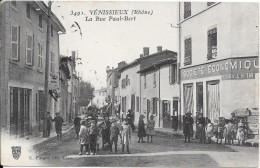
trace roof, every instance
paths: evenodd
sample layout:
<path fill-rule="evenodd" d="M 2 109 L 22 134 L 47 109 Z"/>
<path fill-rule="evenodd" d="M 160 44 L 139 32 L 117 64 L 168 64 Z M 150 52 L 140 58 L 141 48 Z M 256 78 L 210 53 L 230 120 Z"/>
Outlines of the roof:
<path fill-rule="evenodd" d="M 170 64 L 176 62 L 177 62 L 177 58 L 168 58 L 161 60 L 150 65 L 146 67 L 145 67 L 136 73 L 144 73 L 158 68 L 164 65 Z"/>
<path fill-rule="evenodd" d="M 169 50 L 162 50 L 164 51 L 154 53 L 150 55 L 139 58 L 130 63 L 123 67 L 119 69 L 119 73 L 120 71 L 121 73 L 129 68 L 130 68 L 138 64 L 142 65 L 140 67 L 141 71 L 145 68 L 146 68 L 151 65 L 152 65 L 156 62 L 167 59 L 167 58 L 171 58 L 177 60 L 177 53 Z"/>
<path fill-rule="evenodd" d="M 58 26 L 59 30 L 60 31 L 64 33 L 66 32 L 66 30 L 63 25 L 57 17 L 52 11 L 51 13 L 51 18 L 54 23 Z M 34 3 L 38 5 L 38 7 L 42 9 L 42 10 L 46 15 L 47 17 L 48 15 L 48 6 L 42 1 L 34 1 Z"/>

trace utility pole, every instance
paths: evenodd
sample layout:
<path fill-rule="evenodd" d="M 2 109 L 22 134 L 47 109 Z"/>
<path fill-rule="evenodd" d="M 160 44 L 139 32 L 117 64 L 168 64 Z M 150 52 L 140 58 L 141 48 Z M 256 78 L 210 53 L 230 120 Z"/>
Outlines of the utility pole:
<path fill-rule="evenodd" d="M 43 137 L 46 137 L 47 129 L 47 123 L 45 119 L 46 114 L 47 116 L 48 108 L 48 95 L 49 87 L 48 89 L 49 79 L 49 64 L 50 46 L 50 37 L 51 19 L 51 7 L 52 3 L 50 0 L 48 3 L 48 12 L 47 29 L 47 35 L 46 48 L 46 52 L 45 69 L 45 76 L 44 93 L 44 114 L 43 131 Z"/>

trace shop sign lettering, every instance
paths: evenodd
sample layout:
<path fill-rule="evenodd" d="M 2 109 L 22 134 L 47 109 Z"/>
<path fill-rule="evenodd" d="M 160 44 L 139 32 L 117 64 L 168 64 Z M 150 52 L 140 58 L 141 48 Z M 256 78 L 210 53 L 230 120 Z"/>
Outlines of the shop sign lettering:
<path fill-rule="evenodd" d="M 255 77 L 255 73 L 258 73 L 259 65 L 259 61 L 257 57 L 251 58 L 253 57 L 249 58 L 232 58 L 225 60 L 223 60 L 216 62 L 200 65 L 193 67 L 182 69 L 181 70 L 181 79 L 183 80 L 200 78 L 205 77 L 221 75 L 223 80 L 227 80 L 246 79 L 254 79 Z"/>

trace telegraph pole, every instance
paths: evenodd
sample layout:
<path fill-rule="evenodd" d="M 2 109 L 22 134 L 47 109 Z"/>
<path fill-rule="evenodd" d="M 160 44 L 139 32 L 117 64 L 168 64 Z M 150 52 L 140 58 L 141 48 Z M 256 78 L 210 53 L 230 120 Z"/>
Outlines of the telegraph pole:
<path fill-rule="evenodd" d="M 51 19 L 51 7 L 52 3 L 50 0 L 48 3 L 48 12 L 47 29 L 47 35 L 46 48 L 46 52 L 45 69 L 45 76 L 44 93 L 44 114 L 43 131 L 43 137 L 46 137 L 47 127 L 47 123 L 45 119 L 46 114 L 47 116 L 48 106 L 48 94 L 49 88 L 48 89 L 49 80 L 49 64 L 50 46 L 50 37 Z"/>

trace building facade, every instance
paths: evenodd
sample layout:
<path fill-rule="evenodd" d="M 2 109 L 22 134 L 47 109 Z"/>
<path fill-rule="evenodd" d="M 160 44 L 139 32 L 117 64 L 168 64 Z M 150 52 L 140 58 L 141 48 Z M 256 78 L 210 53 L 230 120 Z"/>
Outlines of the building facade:
<path fill-rule="evenodd" d="M 5 1 L 0 5 L 1 17 L 1 54 L 0 58 L 1 76 L 1 89 L 1 121 L 2 131 L 14 136 L 23 137 L 30 134 L 37 135 L 42 131 L 42 118 L 44 115 L 43 107 L 44 93 L 45 60 L 46 51 L 47 33 L 47 7 L 43 1 L 32 1 L 28 2 L 22 1 Z M 65 29 L 55 15 L 52 12 L 51 16 L 50 45 L 50 57 L 49 90 L 57 90 L 59 87 L 58 77 L 59 73 L 59 36 L 58 32 L 65 32 Z M 54 99 L 53 94 L 49 94 L 48 103 L 48 111 L 50 111 L 52 116 L 60 110 L 56 100 Z"/>
<path fill-rule="evenodd" d="M 259 97 L 258 93 L 259 67 L 259 8 L 258 3 L 198 2 L 179 2 L 179 31 L 180 77 L 181 81 L 180 85 L 181 89 L 181 115 L 184 115 L 187 111 L 191 112 L 194 118 L 196 117 L 196 112 L 202 112 L 204 116 L 209 118 L 213 123 L 218 123 L 219 117 L 230 118 L 232 112 L 237 109 L 242 108 L 249 108 L 258 107 Z"/>
<path fill-rule="evenodd" d="M 166 50 L 162 51 L 163 50 L 158 50 L 158 52 L 150 55 L 145 55 L 140 61 L 140 71 L 137 72 L 140 73 L 140 95 L 141 113 L 145 115 L 145 120 L 149 119 L 152 114 L 154 117 L 155 123 L 155 127 L 166 128 L 172 128 L 172 118 L 174 111 L 179 117 L 179 85 L 177 79 L 177 54 L 178 53 Z"/>
<path fill-rule="evenodd" d="M 102 88 L 98 90 L 96 90 L 93 92 L 94 96 L 93 100 L 92 101 L 92 105 L 94 105 L 100 109 L 105 106 L 107 105 L 106 99 L 107 95 L 107 90 L 106 88 Z"/>

